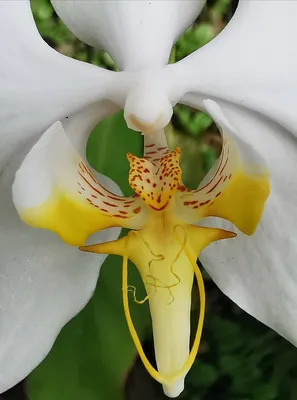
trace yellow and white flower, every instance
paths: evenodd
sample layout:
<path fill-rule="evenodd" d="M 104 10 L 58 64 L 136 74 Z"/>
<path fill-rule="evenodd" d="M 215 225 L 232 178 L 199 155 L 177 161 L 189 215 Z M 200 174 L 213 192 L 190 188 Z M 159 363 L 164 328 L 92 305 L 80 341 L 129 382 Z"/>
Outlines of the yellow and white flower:
<path fill-rule="evenodd" d="M 295 344 L 297 328 L 295 259 L 297 246 L 295 166 L 297 162 L 295 102 L 297 98 L 296 47 L 297 27 L 293 20 L 297 5 L 290 1 L 241 1 L 231 22 L 219 36 L 207 45 L 175 65 L 166 65 L 173 43 L 198 15 L 205 1 L 65 1 L 51 1 L 58 13 L 73 32 L 85 42 L 106 49 L 116 62 L 121 72 L 112 72 L 65 57 L 48 47 L 36 31 L 28 0 L 4 1 L 0 3 L 1 62 L 0 67 L 0 222 L 0 286 L 0 390 L 4 391 L 25 377 L 46 355 L 62 326 L 84 307 L 94 290 L 100 267 L 108 253 L 123 256 L 123 302 L 130 332 L 146 368 L 161 383 L 168 397 L 177 397 L 183 388 L 183 382 L 197 352 L 203 323 L 205 301 L 203 282 L 195 260 L 200 253 L 205 267 L 219 287 L 242 308 Z M 223 147 L 220 157 L 199 188 L 189 191 L 183 184 L 179 163 L 180 149 L 169 152 L 163 130 L 170 120 L 173 106 L 178 102 L 194 106 L 208 113 L 222 130 Z M 115 183 L 90 169 L 84 157 L 87 136 L 98 121 L 123 108 L 128 126 L 144 134 L 144 158 L 127 155 L 130 164 L 129 183 L 135 194 L 131 197 L 123 197 Z M 146 288 L 151 313 L 158 372 L 150 365 L 142 350 L 129 313 L 128 293 L 127 258 L 137 266 Z M 199 286 L 201 310 L 193 348 L 189 348 L 191 292 L 194 276 Z M 120 226 L 132 229 L 127 236 L 117 240 Z M 98 236 L 91 238 L 92 245 L 86 246 L 87 237 L 98 232 Z M 102 254 L 91 255 L 78 250 L 79 245 L 84 251 Z M 275 30 L 275 18 L 282 29 Z"/>

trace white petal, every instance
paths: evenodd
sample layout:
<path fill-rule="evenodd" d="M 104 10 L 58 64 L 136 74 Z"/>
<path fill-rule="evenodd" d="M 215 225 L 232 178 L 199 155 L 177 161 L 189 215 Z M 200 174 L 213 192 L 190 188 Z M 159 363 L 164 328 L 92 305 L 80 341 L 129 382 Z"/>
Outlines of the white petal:
<path fill-rule="evenodd" d="M 72 144 L 79 153 L 84 156 L 86 152 L 86 145 L 90 134 L 97 124 L 102 120 L 111 114 L 119 110 L 119 108 L 112 103 L 108 101 L 100 101 L 89 106 L 75 113 L 69 115 L 61 121 L 63 125 L 64 130 Z"/>
<path fill-rule="evenodd" d="M 205 0 L 155 0 L 125 1 L 121 0 L 109 1 L 92 0 L 88 1 L 77 0 L 73 1 L 51 0 L 58 14 L 72 31 L 82 40 L 91 45 L 108 51 L 120 69 L 133 69 L 145 67 L 165 65 L 168 60 L 173 43 L 195 19 L 203 7 Z"/>
<path fill-rule="evenodd" d="M 260 0 L 252 1 L 241 0 L 233 18 L 221 34 L 208 44 L 183 60 L 176 65 L 167 67 L 173 73 L 172 80 L 180 89 L 181 93 L 188 93 L 181 101 L 188 103 L 191 97 L 220 98 L 254 110 L 274 120 L 293 132 L 297 133 L 296 93 L 297 87 L 297 48 L 296 44 L 297 28 L 295 21 L 297 10 L 297 2 L 288 0 L 277 1 L 271 0 L 264 1 Z"/>
<path fill-rule="evenodd" d="M 0 343 L 0 392 L 7 390 L 21 380 L 39 364 L 49 351 L 60 329 L 75 315 L 83 308 L 94 291 L 100 267 L 106 256 L 94 256 L 81 253 L 78 249 L 65 245 L 55 234 L 45 231 L 31 228 L 22 223 L 12 203 L 11 194 L 11 187 L 15 171 L 19 165 L 20 159 L 11 162 L 1 175 L 0 186 L 0 217 L 1 221 L 0 240 L 0 251 L 1 255 L 0 268 Z M 106 230 L 100 237 L 101 240 L 112 240 L 118 236 L 119 230 Z"/>
<path fill-rule="evenodd" d="M 16 147 L 21 146 L 32 136 L 43 131 L 54 122 L 94 102 L 108 97 L 111 92 L 114 96 L 117 91 L 110 88 L 110 84 L 118 74 L 63 56 L 52 49 L 43 41 L 37 30 L 31 13 L 29 1 L 25 0 L 5 1 L 0 1 L 0 47 L 1 51 L 0 76 L 0 170 Z M 118 81 L 116 86 L 119 91 L 121 86 Z"/>
<path fill-rule="evenodd" d="M 16 174 L 13 186 L 13 201 L 22 220 L 31 226 L 37 228 L 48 229 L 57 233 L 66 243 L 76 246 L 82 246 L 90 235 L 103 229 L 119 226 L 133 228 L 138 228 L 144 216 L 140 211 L 143 207 L 138 198 L 117 196 L 115 192 L 110 192 L 110 183 L 108 190 L 95 178 L 85 161 L 72 145 L 64 130 L 61 122 L 57 121 L 44 133 L 39 141 L 34 145 L 25 158 Z M 67 125 L 68 135 L 71 136 L 71 126 Z M 113 187 L 120 190 L 114 182 Z M 98 174 L 99 179 L 103 176 Z M 109 178 L 105 177 L 105 181 Z"/>
<path fill-rule="evenodd" d="M 297 341 L 297 276 L 296 271 L 297 247 L 297 232 L 296 228 L 297 212 L 297 187 L 295 174 L 297 162 L 297 141 L 295 137 L 276 124 L 258 115 L 226 103 L 221 103 L 221 108 L 239 134 L 257 150 L 265 160 L 271 174 L 271 193 L 264 208 L 263 215 L 255 235 L 248 237 L 240 233 L 235 239 L 217 242 L 213 244 L 203 251 L 201 260 L 213 279 L 222 291 L 246 311 L 275 330 L 296 345 Z M 229 230 L 236 230 L 231 224 L 225 221 L 206 219 L 205 224 L 223 228 Z"/>

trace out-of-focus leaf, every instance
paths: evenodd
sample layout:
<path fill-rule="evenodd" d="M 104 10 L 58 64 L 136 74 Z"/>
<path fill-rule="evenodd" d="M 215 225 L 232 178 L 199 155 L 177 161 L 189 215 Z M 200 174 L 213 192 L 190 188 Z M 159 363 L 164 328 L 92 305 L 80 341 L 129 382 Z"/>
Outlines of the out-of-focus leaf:
<path fill-rule="evenodd" d="M 37 18 L 41 20 L 46 20 L 51 17 L 53 13 L 53 9 L 49 0 L 31 0 L 31 5 L 32 11 L 34 14 L 35 18 Z"/>
<path fill-rule="evenodd" d="M 127 152 L 130 152 L 141 158 L 143 151 L 143 138 L 139 133 L 129 129 L 124 121 L 123 112 L 121 111 L 107 118 L 99 124 L 93 131 L 90 136 L 87 147 L 87 154 L 90 164 L 98 171 L 108 176 L 119 184 L 125 195 L 130 195 L 132 191 L 128 183 L 129 164 L 126 157 Z"/>
<path fill-rule="evenodd" d="M 122 399 L 125 378 L 136 356 L 136 351 L 127 327 L 123 312 L 121 281 L 121 257 L 109 256 L 101 269 L 100 278 L 94 295 L 84 310 L 64 327 L 48 357 L 29 377 L 27 385 L 29 400 L 99 400 Z M 128 188 L 127 178 L 128 164 L 125 154 L 129 149 L 140 156 L 142 149 L 142 138 L 139 134 L 130 132 L 126 127 L 122 113 L 118 113 L 99 125 L 92 134 L 88 146 L 88 154 L 92 164 L 102 172 L 113 178 L 126 193 Z M 131 310 L 134 322 L 138 331 L 140 338 L 144 335 L 150 323 L 147 305 L 137 305 L 131 301 Z M 144 289 L 138 272 L 132 264 L 129 268 L 129 282 L 137 287 L 137 297 L 144 297 Z"/>
<path fill-rule="evenodd" d="M 188 375 L 187 380 L 193 387 L 198 388 L 208 387 L 212 385 L 216 380 L 218 376 L 218 372 L 214 366 L 208 364 L 201 361 L 200 362 L 199 355 L 198 356 L 197 360 L 194 364 Z"/>
<path fill-rule="evenodd" d="M 181 147 L 181 156 L 180 163 L 182 171 L 182 181 L 188 188 L 192 189 L 196 189 L 201 181 L 205 175 L 205 172 L 203 168 L 203 160 L 201 156 L 201 143 L 199 139 L 182 133 L 173 128 L 173 127 L 170 123 L 166 128 L 166 134 L 169 148 L 172 150 L 177 147 Z"/>

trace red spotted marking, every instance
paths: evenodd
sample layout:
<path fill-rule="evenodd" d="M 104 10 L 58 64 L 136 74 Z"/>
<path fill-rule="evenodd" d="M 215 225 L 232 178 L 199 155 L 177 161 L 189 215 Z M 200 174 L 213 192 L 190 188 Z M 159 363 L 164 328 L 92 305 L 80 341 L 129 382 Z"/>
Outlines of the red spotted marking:
<path fill-rule="evenodd" d="M 211 200 L 207 200 L 207 201 L 199 203 L 199 206 L 202 206 L 207 204 L 211 202 Z"/>
<path fill-rule="evenodd" d="M 160 147 L 156 150 L 160 151 L 164 150 L 168 150 L 168 148 L 166 147 Z"/>
<path fill-rule="evenodd" d="M 220 172 L 220 174 L 221 176 L 226 166 L 228 161 L 228 157 L 227 157 L 225 162 Z"/>
<path fill-rule="evenodd" d="M 206 188 L 213 182 L 220 170 L 221 165 L 223 161 L 224 152 L 224 148 L 223 147 L 222 152 L 220 162 L 215 174 L 209 182 L 204 186 L 196 191 L 197 192 L 199 192 L 205 189 Z"/>
<path fill-rule="evenodd" d="M 112 195 L 107 195 L 108 198 L 114 200 L 124 202 L 126 201 L 125 198 L 110 196 Z"/>
<path fill-rule="evenodd" d="M 111 203 L 104 201 L 103 202 L 103 203 L 111 207 L 118 207 L 118 206 L 112 203 Z"/>
<path fill-rule="evenodd" d="M 195 200 L 193 201 L 185 201 L 183 204 L 187 206 L 188 205 L 193 205 L 199 202 L 197 201 L 199 200 Z"/>
<path fill-rule="evenodd" d="M 214 186 L 207 192 L 205 193 L 207 194 L 211 193 L 220 183 L 223 177 L 220 177 L 220 178 Z"/>
<path fill-rule="evenodd" d="M 149 205 L 152 209 L 156 211 L 160 211 L 164 210 L 167 206 L 169 202 L 167 200 L 166 205 L 165 203 L 162 207 L 158 208 L 155 207 L 151 205 Z"/>
<path fill-rule="evenodd" d="M 178 188 L 178 190 L 182 192 L 187 191 L 187 188 L 183 185 L 179 185 Z"/>
<path fill-rule="evenodd" d="M 101 192 L 90 183 L 79 171 L 79 174 L 84 181 L 97 193 L 102 196 L 105 197 L 104 193 Z"/>

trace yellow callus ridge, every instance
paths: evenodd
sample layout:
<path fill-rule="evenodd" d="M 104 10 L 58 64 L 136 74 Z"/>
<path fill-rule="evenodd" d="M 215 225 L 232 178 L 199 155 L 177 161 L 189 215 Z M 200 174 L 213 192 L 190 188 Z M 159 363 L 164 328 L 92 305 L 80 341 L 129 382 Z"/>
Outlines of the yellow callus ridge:
<path fill-rule="evenodd" d="M 90 246 L 81 249 L 99 253 L 121 254 L 124 258 L 123 269 L 123 296 L 125 313 L 130 331 L 141 358 L 149 373 L 163 385 L 164 391 L 169 397 L 175 398 L 182 392 L 185 377 L 195 359 L 198 350 L 203 324 L 205 301 L 203 283 L 200 272 L 196 264 L 196 260 L 201 250 L 213 241 L 234 236 L 233 233 L 217 229 L 191 226 L 175 219 L 170 208 L 160 212 L 152 212 L 145 227 L 139 231 L 130 231 L 128 236 L 117 241 Z M 158 371 L 153 368 L 144 354 L 131 319 L 128 303 L 128 286 L 127 261 L 128 257 L 137 267 L 145 286 L 149 303 L 153 328 L 155 352 Z M 190 352 L 190 321 L 191 293 L 195 274 L 200 293 L 201 308 L 196 338 Z"/>

